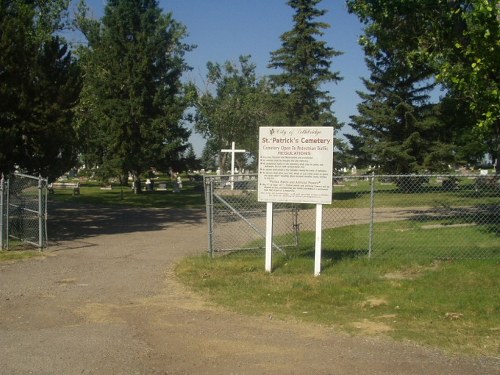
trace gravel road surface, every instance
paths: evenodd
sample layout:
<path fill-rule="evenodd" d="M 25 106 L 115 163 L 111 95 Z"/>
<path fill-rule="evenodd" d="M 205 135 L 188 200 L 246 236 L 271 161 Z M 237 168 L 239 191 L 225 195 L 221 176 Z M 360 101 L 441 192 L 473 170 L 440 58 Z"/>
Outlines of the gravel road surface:
<path fill-rule="evenodd" d="M 205 251 L 207 242 L 205 212 L 198 210 L 107 208 L 58 204 L 50 206 L 49 229 L 51 245 L 43 257 L 18 262 L 0 263 L 0 374 L 280 374 L 370 374 L 479 375 L 500 374 L 500 360 L 492 358 L 463 358 L 408 344 L 398 343 L 383 337 L 351 337 L 328 328 L 294 321 L 278 321 L 263 317 L 241 316 L 211 305 L 189 291 L 177 281 L 173 273 L 173 265 L 180 257 Z"/>

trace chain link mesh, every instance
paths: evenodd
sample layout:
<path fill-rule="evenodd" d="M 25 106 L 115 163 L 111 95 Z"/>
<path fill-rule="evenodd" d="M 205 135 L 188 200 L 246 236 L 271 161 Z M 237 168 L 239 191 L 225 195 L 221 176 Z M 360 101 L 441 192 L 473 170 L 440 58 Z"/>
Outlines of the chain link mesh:
<path fill-rule="evenodd" d="M 12 238 L 41 248 L 45 247 L 47 242 L 46 225 L 47 187 L 47 180 L 37 177 L 16 173 L 10 176 L 3 184 L 2 193 L 2 214 L 1 219 L 2 239 L 2 244 L 3 248 L 8 248 L 8 239 Z"/>
<path fill-rule="evenodd" d="M 461 175 L 399 176 L 395 175 L 335 177 L 333 181 L 333 204 L 323 206 L 322 237 L 323 257 L 333 259 L 348 256 L 434 258 L 500 258 L 500 180 L 498 176 Z M 258 175 L 239 175 L 235 176 L 205 176 L 205 186 L 209 227 L 209 251 L 212 255 L 239 252 L 263 252 L 265 244 L 266 203 L 257 202 Z M 306 254 L 314 251 L 315 205 L 274 203 L 273 249 L 290 255 L 295 253 Z"/>

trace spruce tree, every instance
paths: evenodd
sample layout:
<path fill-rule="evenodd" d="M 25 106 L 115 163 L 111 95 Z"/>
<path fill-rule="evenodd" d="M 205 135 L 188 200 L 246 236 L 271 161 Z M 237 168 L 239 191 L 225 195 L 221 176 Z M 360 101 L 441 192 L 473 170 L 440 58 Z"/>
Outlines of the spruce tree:
<path fill-rule="evenodd" d="M 85 148 L 85 160 L 89 167 L 96 166 L 112 175 L 133 175 L 136 191 L 140 192 L 140 176 L 150 167 L 168 164 L 168 160 L 177 160 L 187 146 L 189 131 L 182 126 L 181 119 L 187 104 L 180 78 L 188 68 L 184 61 L 184 55 L 191 47 L 181 42 L 186 35 L 186 28 L 173 19 L 171 14 L 163 14 L 156 0 L 109 0 L 101 22 L 86 18 L 85 12 L 81 13 L 78 23 L 88 40 L 88 47 L 79 51 L 85 71 L 84 91 L 79 113 L 80 136 Z"/>
<path fill-rule="evenodd" d="M 426 168 L 425 161 L 426 156 L 436 144 L 435 134 L 440 125 L 434 112 L 434 106 L 428 103 L 428 93 L 433 84 L 426 82 L 429 72 L 425 70 L 407 69 L 399 59 L 394 60 L 394 55 L 388 51 L 384 53 L 377 53 L 375 57 L 367 58 L 368 67 L 371 73 L 370 79 L 363 79 L 367 92 L 358 92 L 362 100 L 358 107 L 359 114 L 351 117 L 351 127 L 356 131 L 358 135 L 346 135 L 354 147 L 354 151 L 358 157 L 359 166 L 378 166 L 381 172 L 392 174 L 404 174 L 421 172 Z"/>
<path fill-rule="evenodd" d="M 282 47 L 271 53 L 269 68 L 280 69 L 281 73 L 271 76 L 271 80 L 281 91 L 280 95 L 288 124 L 282 124 L 292 126 L 324 125 L 337 126 L 337 121 L 331 110 L 334 99 L 329 93 L 323 89 L 323 85 L 331 82 L 335 83 L 341 80 L 339 73 L 331 71 L 332 58 L 341 54 L 341 53 L 328 46 L 325 41 L 319 39 L 330 25 L 316 20 L 326 14 L 326 10 L 316 8 L 321 0 L 289 0 L 288 5 L 294 9 L 293 29 L 281 35 Z"/>
<path fill-rule="evenodd" d="M 66 1 L 58 0 L 42 3 L 13 0 L 0 2 L 0 173 L 8 174 L 16 167 L 25 172 L 41 175 L 53 179 L 61 175 L 75 165 L 77 152 L 74 131 L 72 126 L 73 109 L 78 99 L 80 88 L 80 73 L 65 41 L 55 35 L 64 28 Z"/>

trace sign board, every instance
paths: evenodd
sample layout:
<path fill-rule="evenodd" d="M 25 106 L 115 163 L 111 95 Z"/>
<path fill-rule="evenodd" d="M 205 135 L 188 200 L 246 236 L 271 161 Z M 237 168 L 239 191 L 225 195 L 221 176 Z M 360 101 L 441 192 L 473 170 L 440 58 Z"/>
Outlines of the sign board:
<path fill-rule="evenodd" d="M 332 200 L 333 144 L 334 136 L 333 127 L 260 127 L 259 132 L 258 198 L 259 202 L 311 203 L 316 204 L 330 204 Z"/>

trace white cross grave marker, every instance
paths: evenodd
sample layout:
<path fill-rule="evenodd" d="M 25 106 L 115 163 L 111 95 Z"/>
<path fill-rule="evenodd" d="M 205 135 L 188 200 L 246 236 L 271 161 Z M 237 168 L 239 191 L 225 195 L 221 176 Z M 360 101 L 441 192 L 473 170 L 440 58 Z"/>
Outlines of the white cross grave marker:
<path fill-rule="evenodd" d="M 234 169 L 235 157 L 235 153 L 243 153 L 247 151 L 245 150 L 239 149 L 235 149 L 235 143 L 233 140 L 231 149 L 221 149 L 221 152 L 227 152 L 231 153 L 231 190 L 233 190 L 234 186 L 234 173 L 235 167 Z"/>

